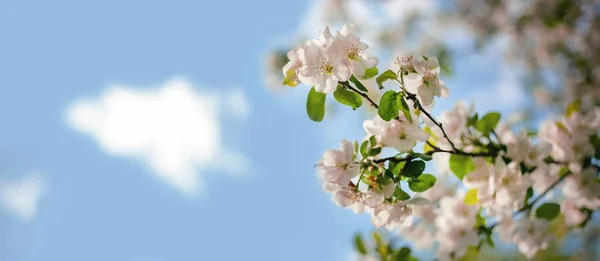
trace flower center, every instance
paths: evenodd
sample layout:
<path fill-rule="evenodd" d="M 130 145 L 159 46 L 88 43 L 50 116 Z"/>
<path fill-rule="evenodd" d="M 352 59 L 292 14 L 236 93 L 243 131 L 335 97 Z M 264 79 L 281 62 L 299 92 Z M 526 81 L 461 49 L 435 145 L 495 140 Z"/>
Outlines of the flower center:
<path fill-rule="evenodd" d="M 347 56 L 350 60 L 359 60 L 360 51 L 358 47 L 355 44 L 349 43 L 346 48 Z"/>
<path fill-rule="evenodd" d="M 429 86 L 433 83 L 437 83 L 439 79 L 438 80 L 438 75 L 432 71 L 428 69 L 426 70 L 425 70 L 424 74 L 422 77 L 424 83 L 428 86 Z"/>
<path fill-rule="evenodd" d="M 398 138 L 402 140 L 406 140 L 407 138 L 407 131 L 403 128 L 401 129 L 400 129 L 398 134 Z"/>

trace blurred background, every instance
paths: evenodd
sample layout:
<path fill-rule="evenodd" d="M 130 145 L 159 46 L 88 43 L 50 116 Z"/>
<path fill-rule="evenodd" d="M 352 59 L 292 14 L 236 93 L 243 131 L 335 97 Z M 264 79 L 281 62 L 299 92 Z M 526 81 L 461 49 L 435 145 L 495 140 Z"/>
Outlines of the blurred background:
<path fill-rule="evenodd" d="M 585 106 L 600 105 L 600 56 L 600 2 L 593 0 L 456 0 L 438 1 L 430 0 L 208 1 L 104 1 L 100 2 L 62 1 L 0 1 L 0 120 L 0 260 L 112 260 L 135 261 L 222 260 L 357 260 L 352 240 L 358 231 L 368 236 L 373 229 L 367 215 L 360 216 L 335 206 L 321 190 L 314 166 L 325 149 L 337 148 L 340 139 L 363 139 L 362 120 L 372 112 L 329 104 L 325 120 L 318 125 L 304 115 L 307 86 L 283 87 L 281 68 L 287 61 L 286 52 L 308 38 L 314 38 L 325 24 L 338 31 L 344 23 L 354 23 L 372 53 L 380 57 L 379 71 L 392 66 L 395 56 L 408 54 L 437 56 L 444 68 L 441 77 L 452 92 L 449 98 L 435 103 L 434 116 L 461 100 L 474 102 L 477 111 L 502 111 L 513 124 L 535 129 L 540 121 L 559 112 L 575 98 L 581 98 Z M 585 230 L 566 233 L 558 218 L 553 227 L 557 240 L 538 260 L 595 260 L 598 219 L 594 219 Z M 522 259 L 514 247 L 500 245 L 471 260 L 509 260 Z M 399 235 L 384 233 L 383 237 L 401 245 L 410 243 Z M 412 250 L 425 261 L 433 258 L 432 250 Z M 378 94 L 373 82 L 367 84 L 375 98 Z M 444 176 L 444 170 L 433 170 L 438 175 Z"/>

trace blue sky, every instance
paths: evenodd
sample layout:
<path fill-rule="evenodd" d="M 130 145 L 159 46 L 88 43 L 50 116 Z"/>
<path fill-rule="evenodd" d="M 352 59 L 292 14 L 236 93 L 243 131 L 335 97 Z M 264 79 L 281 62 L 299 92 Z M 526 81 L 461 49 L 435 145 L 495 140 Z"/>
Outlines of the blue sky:
<path fill-rule="evenodd" d="M 370 231 L 368 216 L 357 216 L 333 205 L 321 190 L 313 167 L 325 149 L 337 147 L 340 138 L 361 139 L 360 115 L 338 119 L 319 125 L 308 120 L 304 108 L 304 98 L 308 88 L 295 88 L 292 93 L 274 94 L 262 86 L 262 59 L 273 43 L 297 29 L 308 6 L 306 1 L 262 1 L 164 1 L 160 3 L 145 1 L 103 1 L 99 3 L 83 3 L 79 1 L 0 1 L 0 87 L 4 94 L 0 96 L 0 180 L 16 182 L 37 175 L 42 177 L 43 194 L 32 218 L 27 221 L 5 208 L 0 210 L 0 260 L 18 261 L 73 260 L 173 261 L 204 260 L 346 260 L 351 251 L 351 236 L 358 231 Z M 216 116 L 221 136 L 219 145 L 244 157 L 248 164 L 243 173 L 226 173 L 224 164 L 198 170 L 204 188 L 197 194 L 186 193 L 157 176 L 156 171 L 137 153 L 120 155 L 102 147 L 96 136 L 81 132 L 68 121 L 69 110 L 79 101 L 100 101 L 110 89 L 118 85 L 129 90 L 147 93 L 159 92 L 175 76 L 188 82 L 194 96 L 215 95 L 219 97 Z M 471 95 L 461 96 L 462 91 L 454 92 L 448 102 L 441 102 L 436 110 L 458 99 L 481 95 L 481 86 L 499 81 L 496 67 L 472 65 L 498 55 L 491 54 L 483 58 L 469 57 L 457 60 L 456 78 L 449 80 L 449 86 L 469 83 L 465 90 L 476 90 Z M 228 97 L 240 90 L 248 104 L 239 118 L 230 108 Z M 202 127 L 192 114 L 183 120 Z M 357 124 L 356 131 L 347 129 L 345 124 Z M 478 78 L 473 78 L 473 67 L 478 67 Z M 224 153 L 218 152 L 211 160 L 217 161 Z M 338 108 L 343 112 L 351 112 L 346 108 Z"/>

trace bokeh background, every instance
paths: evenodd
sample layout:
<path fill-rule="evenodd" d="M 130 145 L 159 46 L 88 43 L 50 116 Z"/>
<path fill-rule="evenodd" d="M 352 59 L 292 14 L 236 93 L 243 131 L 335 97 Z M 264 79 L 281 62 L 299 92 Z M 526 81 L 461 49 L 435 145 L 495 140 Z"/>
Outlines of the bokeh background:
<path fill-rule="evenodd" d="M 363 139 L 362 120 L 371 112 L 328 104 L 325 121 L 317 125 L 305 116 L 306 86 L 282 87 L 281 67 L 287 50 L 312 37 L 326 24 L 337 30 L 347 21 L 356 24 L 370 51 L 380 57 L 379 71 L 392 65 L 393 57 L 403 54 L 438 56 L 444 67 L 441 77 L 452 91 L 449 98 L 435 103 L 435 116 L 458 100 L 474 101 L 477 111 L 500 111 L 514 124 L 535 129 L 540 120 L 557 112 L 574 98 L 583 98 L 584 104 L 598 105 L 600 22 L 598 1 L 541 0 L 519 1 L 432 0 L 204 1 L 90 1 L 0 1 L 0 191 L 0 261 L 73 260 L 173 261 L 186 260 L 357 260 L 351 242 L 356 232 L 370 233 L 372 226 L 367 215 L 359 216 L 335 206 L 321 190 L 314 166 L 325 149 L 336 148 L 340 139 Z M 560 260 L 595 260 L 585 249 L 598 249 L 593 228 L 575 232 L 556 242 L 544 257 Z M 511 260 L 520 258 L 513 246 L 498 246 L 488 258 Z M 430 251 L 422 250 L 417 256 L 432 258 Z M 389 233 L 386 237 L 409 242 Z"/>

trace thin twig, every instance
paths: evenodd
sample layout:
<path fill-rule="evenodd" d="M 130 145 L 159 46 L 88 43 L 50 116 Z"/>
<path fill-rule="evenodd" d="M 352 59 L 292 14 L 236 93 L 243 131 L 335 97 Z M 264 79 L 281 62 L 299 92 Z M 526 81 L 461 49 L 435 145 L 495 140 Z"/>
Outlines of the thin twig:
<path fill-rule="evenodd" d="M 365 93 L 361 92 L 353 87 L 347 82 L 340 82 L 344 87 L 349 89 L 353 91 L 358 94 L 364 98 L 368 101 L 369 101 L 370 105 L 375 108 L 378 109 L 378 105 Z"/>
<path fill-rule="evenodd" d="M 454 151 L 442 149 L 432 144 L 431 142 L 427 141 L 427 144 L 435 150 L 431 151 L 426 154 L 431 155 L 436 152 L 443 152 L 458 155 L 470 156 L 477 157 L 494 157 L 497 156 L 493 153 L 486 152 L 478 153 L 472 153 L 466 152 L 459 150 Z"/>
<path fill-rule="evenodd" d="M 413 157 L 409 156 L 405 158 L 396 158 L 396 156 L 392 156 L 392 157 L 383 158 L 375 160 L 372 162 L 379 163 L 380 163 L 388 161 L 401 162 L 405 161 L 409 161 L 413 159 Z"/>
<path fill-rule="evenodd" d="M 530 203 L 525 206 L 517 211 L 516 213 L 519 213 L 525 211 L 530 211 L 535 204 L 542 198 L 551 190 L 556 186 L 570 174 L 570 172 L 567 172 L 566 174 L 562 176 L 558 179 L 552 184 L 542 193 Z"/>

